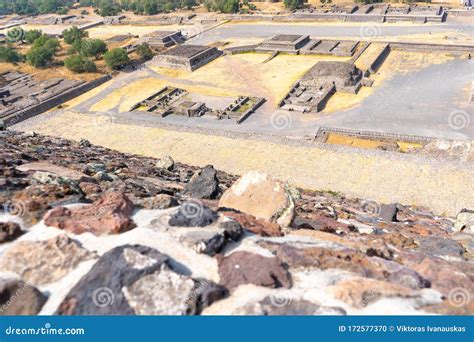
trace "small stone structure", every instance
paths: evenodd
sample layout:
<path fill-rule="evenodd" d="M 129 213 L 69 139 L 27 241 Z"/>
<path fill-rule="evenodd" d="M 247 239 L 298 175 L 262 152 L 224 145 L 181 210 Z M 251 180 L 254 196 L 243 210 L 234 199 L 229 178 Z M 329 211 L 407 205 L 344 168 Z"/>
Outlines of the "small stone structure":
<path fill-rule="evenodd" d="M 28 18 L 27 17 L 26 22 L 30 24 L 43 25 L 55 25 L 70 24 L 80 19 L 80 17 L 75 15 L 60 15 L 53 14 L 49 15 L 42 15 L 38 17 Z"/>
<path fill-rule="evenodd" d="M 146 43 L 152 48 L 163 48 L 170 47 L 174 45 L 178 45 L 183 44 L 185 40 L 181 32 L 182 31 L 155 31 L 145 35 L 140 39 L 141 43 Z"/>
<path fill-rule="evenodd" d="M 259 107 L 266 99 L 260 98 L 244 96 L 240 96 L 230 104 L 223 110 L 212 108 L 203 102 L 194 100 L 186 90 L 180 88 L 166 87 L 149 97 L 133 106 L 129 111 L 136 111 L 149 112 L 164 117 L 171 114 L 192 117 L 199 117 L 205 115 L 215 116 L 218 120 L 225 119 L 235 119 L 237 123 L 241 123 Z"/>
<path fill-rule="evenodd" d="M 172 68 L 183 69 L 193 71 L 219 57 L 223 52 L 214 47 L 210 47 L 197 45 L 179 45 L 154 57 L 152 63 L 157 66 Z"/>
<path fill-rule="evenodd" d="M 132 38 L 134 38 L 134 36 L 129 34 L 125 34 L 121 35 L 117 35 L 107 38 L 106 41 L 108 43 L 120 43 Z"/>
<path fill-rule="evenodd" d="M 357 93 L 361 87 L 363 78 L 362 71 L 356 68 L 354 64 L 345 62 L 321 61 L 313 66 L 293 87 L 280 103 L 279 106 L 283 109 L 291 111 L 298 111 L 303 113 L 307 113 L 311 112 L 316 113 L 324 109 L 327 102 L 336 91 L 351 93 Z"/>
<path fill-rule="evenodd" d="M 307 35 L 276 35 L 264 41 L 255 48 L 255 51 L 266 52 L 280 52 L 302 54 L 319 54 L 341 56 L 345 56 L 349 57 L 354 54 L 359 43 L 358 41 L 325 40 L 317 39 L 312 39 Z"/>
<path fill-rule="evenodd" d="M 264 41 L 260 46 L 263 49 L 271 50 L 286 51 L 295 52 L 300 49 L 304 46 L 309 42 L 309 35 L 296 35 L 284 34 L 280 34 L 272 37 Z"/>
<path fill-rule="evenodd" d="M 336 91 L 351 93 L 357 93 L 361 86 L 362 76 L 363 78 L 362 71 L 357 68 L 354 64 L 345 62 L 333 61 L 320 61 L 313 66 L 300 80 L 300 85 L 308 87 L 317 87 L 334 85 L 336 87 Z"/>

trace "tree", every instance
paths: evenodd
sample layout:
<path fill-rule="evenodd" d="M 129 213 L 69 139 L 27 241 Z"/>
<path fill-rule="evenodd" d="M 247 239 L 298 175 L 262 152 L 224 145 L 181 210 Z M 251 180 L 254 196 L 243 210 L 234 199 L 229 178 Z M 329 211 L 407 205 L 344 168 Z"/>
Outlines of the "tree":
<path fill-rule="evenodd" d="M 56 51 L 58 51 L 60 47 L 60 44 L 58 40 L 54 38 L 50 38 L 44 43 L 43 47 L 44 47 L 53 51 L 53 55 Z"/>
<path fill-rule="evenodd" d="M 44 33 L 40 30 L 32 29 L 34 30 L 30 30 L 26 31 L 25 36 L 25 41 L 29 44 L 33 44 L 35 40 L 42 36 L 43 34 Z"/>
<path fill-rule="evenodd" d="M 127 53 L 124 49 L 120 48 L 114 48 L 104 54 L 104 59 L 107 66 L 111 69 L 117 69 L 123 66 L 129 62 L 129 58 Z"/>
<path fill-rule="evenodd" d="M 239 0 L 205 0 L 204 6 L 210 11 L 219 11 L 223 13 L 237 13 L 239 10 Z"/>
<path fill-rule="evenodd" d="M 66 29 L 62 32 L 65 43 L 72 45 L 76 40 L 81 39 L 82 39 L 88 36 L 88 33 L 79 29 L 78 27 L 74 26 L 72 28 Z"/>
<path fill-rule="evenodd" d="M 294 10 L 302 7 L 304 2 L 304 0 L 283 0 L 285 7 L 289 8 L 290 10 Z"/>
<path fill-rule="evenodd" d="M 79 55 L 74 55 L 65 59 L 64 64 L 66 68 L 72 71 L 77 73 L 90 72 L 95 72 L 97 69 L 95 63 L 86 58 L 83 57 Z"/>
<path fill-rule="evenodd" d="M 60 45 L 59 41 L 55 38 L 51 38 L 45 34 L 35 39 L 35 40 L 33 44 L 32 49 L 35 49 L 41 47 L 45 47 L 52 50 L 54 52 L 53 53 L 59 49 Z"/>
<path fill-rule="evenodd" d="M 10 46 L 0 46 L 0 62 L 16 63 L 20 61 L 22 59 L 21 55 Z"/>
<path fill-rule="evenodd" d="M 154 55 L 153 51 L 150 48 L 147 43 L 143 43 L 143 44 L 137 46 L 136 51 L 136 52 L 140 57 L 143 61 L 150 60 Z"/>
<path fill-rule="evenodd" d="M 54 51 L 43 46 L 39 46 L 41 47 L 33 48 L 27 53 L 26 58 L 28 63 L 33 66 L 37 68 L 46 66 L 53 60 L 54 52 Z"/>
<path fill-rule="evenodd" d="M 106 52 L 107 51 L 107 47 L 106 43 L 102 40 L 98 39 L 83 39 L 81 42 L 79 53 L 84 56 L 89 57 L 96 57 Z"/>
<path fill-rule="evenodd" d="M 102 0 L 99 6 L 98 7 L 99 11 L 99 15 L 104 16 L 102 17 L 109 16 L 115 16 L 121 11 L 120 7 L 108 0 Z"/>

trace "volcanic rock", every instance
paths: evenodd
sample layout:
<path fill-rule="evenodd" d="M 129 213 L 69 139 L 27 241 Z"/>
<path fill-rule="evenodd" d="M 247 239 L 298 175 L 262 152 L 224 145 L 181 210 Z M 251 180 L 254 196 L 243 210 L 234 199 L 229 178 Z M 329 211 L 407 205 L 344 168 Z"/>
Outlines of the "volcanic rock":
<path fill-rule="evenodd" d="M 207 226 L 211 224 L 217 220 L 218 216 L 216 213 L 201 203 L 197 202 L 193 202 L 189 201 L 182 204 L 174 214 L 170 218 L 168 224 L 172 226 L 183 227 L 202 227 Z"/>
<path fill-rule="evenodd" d="M 380 206 L 380 211 L 378 215 L 381 219 L 390 222 L 396 221 L 398 209 L 396 204 L 383 204 L 381 205 Z"/>
<path fill-rule="evenodd" d="M 16 169 L 22 172 L 40 172 L 36 178 L 41 182 L 42 178 L 44 183 L 47 181 L 45 176 L 55 175 L 61 179 L 73 180 L 78 182 L 89 181 L 93 180 L 85 174 L 65 167 L 56 165 L 48 162 L 33 162 L 31 163 L 24 164 L 16 167 Z"/>
<path fill-rule="evenodd" d="M 414 298 L 420 297 L 418 292 L 400 285 L 367 278 L 353 278 L 355 279 L 343 280 L 336 285 L 328 288 L 327 291 L 337 299 L 340 300 L 353 307 L 362 308 L 371 304 L 382 298 L 387 297 Z"/>
<path fill-rule="evenodd" d="M 56 207 L 45 215 L 44 220 L 46 225 L 56 227 L 77 234 L 88 232 L 98 235 L 109 234 L 115 234 L 123 232 L 131 228 L 133 222 L 130 217 L 133 211 L 133 203 L 124 194 L 115 192 L 105 193 L 103 197 L 92 204 L 75 208 Z"/>
<path fill-rule="evenodd" d="M 47 299 L 37 288 L 21 280 L 15 279 L 2 278 L 0 281 L 0 315 L 36 315 L 41 309 Z"/>
<path fill-rule="evenodd" d="M 280 225 L 274 222 L 270 222 L 266 220 L 262 219 L 258 219 L 251 215 L 243 213 L 239 213 L 234 211 L 222 211 L 222 214 L 227 217 L 231 218 L 239 223 L 244 229 L 256 234 L 263 236 L 283 236 Z"/>
<path fill-rule="evenodd" d="M 19 275 L 26 281 L 35 285 L 41 285 L 54 282 L 60 279 L 76 268 L 80 262 L 93 258 L 94 254 L 83 248 L 75 241 L 62 234 L 49 240 L 41 241 L 18 241 L 8 249 L 0 260 L 0 270 L 13 272 Z"/>
<path fill-rule="evenodd" d="M 290 288 L 291 284 L 291 277 L 278 258 L 268 258 L 260 255 L 242 251 L 237 251 L 225 257 L 218 255 L 220 283 L 228 289 L 232 289 L 242 284 L 251 284 L 275 288 L 282 287 Z"/>
<path fill-rule="evenodd" d="M 173 169 L 174 165 L 174 160 L 169 156 L 165 156 L 157 161 L 155 165 L 155 167 L 165 169 L 169 171 L 170 171 Z"/>
<path fill-rule="evenodd" d="M 294 215 L 294 201 L 286 185 L 264 173 L 256 172 L 250 172 L 243 176 L 230 187 L 222 196 L 219 202 L 219 207 L 232 209 L 252 215 L 265 220 L 276 222 L 285 227 L 290 225 Z"/>
<path fill-rule="evenodd" d="M 66 315 L 171 315 L 195 314 L 199 308 L 198 302 L 205 303 L 212 302 L 212 299 L 220 298 L 221 288 L 217 286 L 210 286 L 206 294 L 206 299 L 202 299 L 201 293 L 196 292 L 196 282 L 191 278 L 174 271 L 168 257 L 154 249 L 139 245 L 125 245 L 113 249 L 102 256 L 93 267 L 74 287 L 66 297 L 59 308 L 57 314 Z"/>
<path fill-rule="evenodd" d="M 182 193 L 184 195 L 198 199 L 215 199 L 219 197 L 221 193 L 220 191 L 218 178 L 217 177 L 217 172 L 212 165 L 208 165 L 202 169 L 196 172 Z"/>
<path fill-rule="evenodd" d="M 167 209 L 173 207 L 178 206 L 178 202 L 176 198 L 172 196 L 165 194 L 161 194 L 151 197 L 141 198 L 134 200 L 134 204 L 139 207 L 146 209 Z"/>
<path fill-rule="evenodd" d="M 18 224 L 13 222 L 0 222 L 0 243 L 2 243 L 14 240 L 20 236 L 24 233 Z"/>

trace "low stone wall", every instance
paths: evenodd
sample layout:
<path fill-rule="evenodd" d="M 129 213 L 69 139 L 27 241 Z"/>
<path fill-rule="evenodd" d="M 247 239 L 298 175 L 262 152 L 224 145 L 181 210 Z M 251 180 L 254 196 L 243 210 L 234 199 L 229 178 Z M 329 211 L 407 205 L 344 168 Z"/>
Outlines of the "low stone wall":
<path fill-rule="evenodd" d="M 79 96 L 88 91 L 106 82 L 112 78 L 110 75 L 106 75 L 90 82 L 80 84 L 76 87 L 36 105 L 26 108 L 15 113 L 7 117 L 0 121 L 0 126 L 3 124 L 4 127 L 8 127 L 32 117 L 38 115 L 64 103 L 74 98 Z"/>
<path fill-rule="evenodd" d="M 99 20 L 94 22 L 88 23 L 78 26 L 78 28 L 82 30 L 86 30 L 91 28 L 99 26 L 104 24 L 104 22 L 103 20 Z"/>
<path fill-rule="evenodd" d="M 413 22 L 417 23 L 436 22 L 443 22 L 446 18 L 446 13 L 444 12 L 439 15 L 435 15 L 383 14 L 331 13 L 321 13 L 295 12 L 288 15 L 276 15 L 272 16 L 268 15 L 260 15 L 244 14 L 230 15 L 225 17 L 226 20 L 241 21 L 256 21 L 295 22 L 302 21 L 300 22 L 317 21 L 331 21 L 354 22 Z"/>
<path fill-rule="evenodd" d="M 254 52 L 258 45 L 243 45 L 245 46 L 241 46 L 224 49 L 224 53 L 227 54 L 231 55 L 235 54 L 244 53 Z"/>
<path fill-rule="evenodd" d="M 237 124 L 240 124 L 254 112 L 266 101 L 265 98 L 259 98 L 255 104 L 245 112 L 236 120 Z"/>
<path fill-rule="evenodd" d="M 391 49 L 389 44 L 387 44 L 383 49 L 380 54 L 376 57 L 370 66 L 367 71 L 371 74 L 375 73 L 380 67 L 383 63 L 390 53 Z M 367 77 L 370 75 L 364 75 Z"/>
<path fill-rule="evenodd" d="M 433 44 L 413 43 L 403 42 L 389 42 L 391 49 L 396 49 L 408 51 L 427 51 L 431 52 L 436 51 L 444 51 L 456 53 L 465 53 L 467 52 L 474 53 L 474 45 L 459 45 Z"/>

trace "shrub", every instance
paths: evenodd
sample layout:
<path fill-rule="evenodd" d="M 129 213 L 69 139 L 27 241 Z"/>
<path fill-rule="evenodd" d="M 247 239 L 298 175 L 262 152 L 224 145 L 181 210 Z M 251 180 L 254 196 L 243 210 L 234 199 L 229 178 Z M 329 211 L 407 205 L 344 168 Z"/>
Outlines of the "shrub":
<path fill-rule="evenodd" d="M 100 55 L 105 53 L 107 50 L 107 46 L 105 42 L 99 39 L 84 39 L 80 41 L 80 46 L 80 47 L 78 51 L 81 55 L 88 57 L 96 57 Z M 77 49 L 79 46 L 74 47 Z M 79 45 L 79 43 L 74 43 L 78 45 Z"/>
<path fill-rule="evenodd" d="M 40 47 L 44 47 L 53 51 L 53 54 L 58 50 L 60 45 L 59 41 L 55 38 L 51 38 L 44 34 L 43 35 L 39 37 L 35 40 L 33 44 L 32 49 L 36 49 Z"/>
<path fill-rule="evenodd" d="M 136 52 L 140 57 L 143 61 L 149 60 L 153 57 L 154 53 L 146 43 L 145 43 L 138 46 L 137 45 Z"/>
<path fill-rule="evenodd" d="M 22 58 L 20 54 L 11 47 L 9 46 L 0 46 L 0 61 L 2 62 L 15 63 L 21 61 Z"/>
<path fill-rule="evenodd" d="M 304 2 L 304 0 L 283 0 L 285 7 L 289 8 L 290 10 L 294 10 L 302 7 Z"/>
<path fill-rule="evenodd" d="M 42 36 L 43 34 L 44 33 L 40 30 L 27 30 L 25 34 L 25 41 L 29 44 L 33 44 L 35 40 Z"/>
<path fill-rule="evenodd" d="M 75 26 L 72 27 L 68 29 L 66 29 L 62 32 L 64 40 L 67 44 L 72 45 L 76 40 L 84 38 L 88 36 L 87 32 L 85 32 L 81 30 Z"/>
<path fill-rule="evenodd" d="M 107 66 L 111 69 L 117 69 L 121 67 L 129 62 L 129 58 L 127 53 L 124 49 L 120 48 L 114 48 L 104 54 L 104 59 Z"/>
<path fill-rule="evenodd" d="M 83 57 L 79 55 L 75 55 L 67 58 L 64 62 L 64 64 L 67 69 L 77 73 L 90 72 L 95 72 L 97 69 L 95 63 L 86 58 Z"/>
<path fill-rule="evenodd" d="M 28 63 L 33 66 L 38 68 L 41 67 L 47 66 L 53 59 L 54 53 L 54 51 L 46 47 L 42 46 L 35 48 L 33 48 L 27 53 L 26 58 Z"/>

